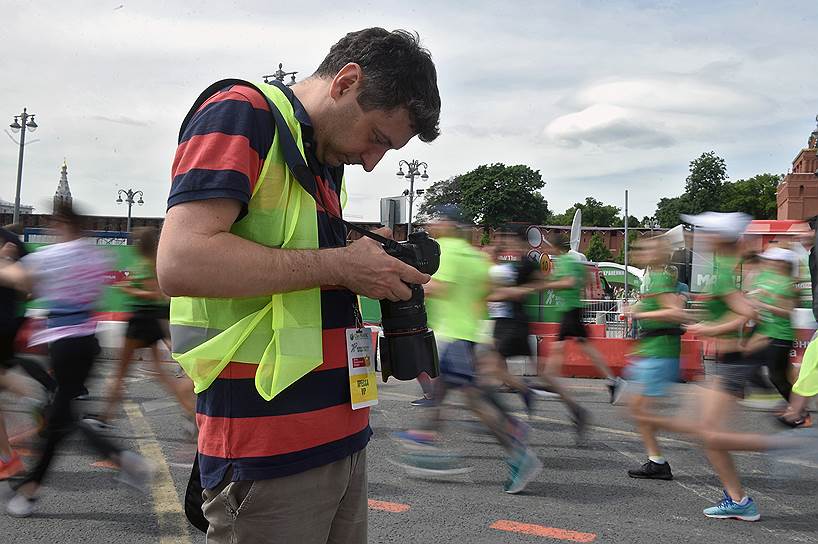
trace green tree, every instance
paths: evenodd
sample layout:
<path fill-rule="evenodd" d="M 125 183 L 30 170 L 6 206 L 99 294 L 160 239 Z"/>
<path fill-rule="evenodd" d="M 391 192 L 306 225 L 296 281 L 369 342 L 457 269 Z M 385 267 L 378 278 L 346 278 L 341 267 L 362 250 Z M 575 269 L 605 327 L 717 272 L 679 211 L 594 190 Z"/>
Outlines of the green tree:
<path fill-rule="evenodd" d="M 681 224 L 680 214 L 685 213 L 690 213 L 687 195 L 684 194 L 678 197 L 666 198 L 661 198 L 658 203 L 654 216 L 661 228 L 671 228 Z"/>
<path fill-rule="evenodd" d="M 690 163 L 690 173 L 686 179 L 685 188 L 685 194 L 687 198 L 687 208 L 684 213 L 698 214 L 708 210 L 715 211 L 721 211 L 725 195 L 724 186 L 727 179 L 726 162 L 712 151 L 703 154 Z"/>
<path fill-rule="evenodd" d="M 517 222 L 539 224 L 545 223 L 549 215 L 547 203 L 540 191 L 546 185 L 540 173 L 525 165 L 508 166 L 499 163 L 488 165 L 482 165 L 471 171 L 433 184 L 427 191 L 423 204 L 419 207 L 419 216 L 429 219 L 438 205 L 453 204 L 458 205 L 465 219 L 487 228 L 495 228 L 509 222 Z"/>
<path fill-rule="evenodd" d="M 640 221 L 637 217 L 630 215 L 628 221 L 628 228 L 639 228 L 644 226 L 642 221 Z M 612 226 L 620 227 L 624 227 L 624 221 L 621 217 L 616 220 Z"/>
<path fill-rule="evenodd" d="M 590 262 L 612 262 L 613 256 L 609 248 L 605 245 L 602 237 L 599 233 L 595 233 L 591 238 L 586 255 Z"/>
<path fill-rule="evenodd" d="M 630 261 L 630 252 L 637 237 L 637 233 L 634 231 L 630 231 L 628 234 L 629 263 L 629 266 L 632 265 L 632 261 Z M 624 264 L 624 245 L 620 250 L 617 256 L 615 261 L 619 264 Z"/>
<path fill-rule="evenodd" d="M 777 213 L 776 190 L 783 176 L 766 173 L 757 175 L 747 179 L 725 184 L 724 189 L 724 198 L 722 204 L 723 211 L 737 211 L 746 213 L 757 219 L 776 219 Z"/>
<path fill-rule="evenodd" d="M 592 197 L 586 197 L 585 203 L 576 203 L 562 214 L 554 215 L 551 219 L 551 223 L 557 225 L 571 225 L 575 212 L 579 208 L 582 212 L 582 226 L 609 227 L 614 226 L 617 222 L 622 225 L 622 219 L 619 217 L 620 213 L 620 208 L 613 205 L 607 205 L 599 201 Z"/>

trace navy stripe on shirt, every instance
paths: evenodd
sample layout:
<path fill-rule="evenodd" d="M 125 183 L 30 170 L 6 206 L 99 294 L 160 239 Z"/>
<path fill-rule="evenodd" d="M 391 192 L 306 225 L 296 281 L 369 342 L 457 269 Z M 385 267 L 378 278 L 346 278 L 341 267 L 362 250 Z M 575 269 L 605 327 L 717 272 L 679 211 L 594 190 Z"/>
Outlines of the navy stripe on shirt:
<path fill-rule="evenodd" d="M 270 401 L 266 401 L 257 393 L 254 379 L 216 379 L 206 391 L 206 395 L 199 394 L 197 401 L 197 413 L 213 417 L 223 417 L 242 418 L 276 416 L 303 413 L 332 407 L 350 402 L 349 388 L 338 385 L 346 382 L 349 369 L 345 367 L 308 373 L 280 393 Z"/>
<path fill-rule="evenodd" d="M 194 115 L 185 130 L 179 143 L 184 143 L 194 136 L 217 132 L 232 135 L 241 135 L 247 137 L 251 148 L 257 152 L 262 163 L 272 145 L 273 137 L 273 127 L 270 112 L 254 108 L 249 102 L 230 99 L 213 103 L 207 105 Z"/>
<path fill-rule="evenodd" d="M 228 461 L 227 460 L 198 453 L 200 468 L 201 482 L 204 489 L 212 489 L 219 485 L 225 477 L 228 467 L 233 467 L 232 481 L 249 480 L 265 480 L 299 473 L 343 459 L 364 448 L 373 434 L 371 428 L 368 426 L 359 432 L 338 440 L 292 453 L 262 457 L 247 457 Z"/>

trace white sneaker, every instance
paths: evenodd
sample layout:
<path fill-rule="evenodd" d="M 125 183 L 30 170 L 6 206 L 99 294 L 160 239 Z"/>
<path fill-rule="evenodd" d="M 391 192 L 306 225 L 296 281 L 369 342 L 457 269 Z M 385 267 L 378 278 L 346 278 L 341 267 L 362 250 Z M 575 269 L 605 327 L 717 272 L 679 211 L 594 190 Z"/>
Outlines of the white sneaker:
<path fill-rule="evenodd" d="M 11 516 L 21 518 L 30 516 L 34 511 L 36 506 L 37 500 L 36 498 L 29 498 L 20 493 L 16 493 L 6 505 L 6 512 Z"/>
<path fill-rule="evenodd" d="M 119 454 L 119 461 L 120 469 L 118 474 L 115 479 L 143 493 L 149 492 L 152 483 L 157 469 L 153 463 L 141 456 L 133 452 L 125 450 Z"/>
<path fill-rule="evenodd" d="M 80 421 L 87 425 L 96 431 L 101 432 L 107 432 L 113 430 L 114 426 L 107 423 L 97 417 L 90 416 L 86 416 Z"/>

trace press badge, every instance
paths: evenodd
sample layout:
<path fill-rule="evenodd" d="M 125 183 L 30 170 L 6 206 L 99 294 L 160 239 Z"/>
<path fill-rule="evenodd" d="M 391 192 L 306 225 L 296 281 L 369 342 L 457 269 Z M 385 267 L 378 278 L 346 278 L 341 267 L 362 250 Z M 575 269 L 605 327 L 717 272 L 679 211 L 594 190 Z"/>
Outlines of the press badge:
<path fill-rule="evenodd" d="M 345 333 L 346 337 L 348 366 L 349 372 L 351 404 L 353 409 L 358 409 L 373 406 L 378 404 L 376 377 L 374 363 L 374 353 L 372 341 L 372 329 L 364 327 L 365 328 L 346 329 Z"/>

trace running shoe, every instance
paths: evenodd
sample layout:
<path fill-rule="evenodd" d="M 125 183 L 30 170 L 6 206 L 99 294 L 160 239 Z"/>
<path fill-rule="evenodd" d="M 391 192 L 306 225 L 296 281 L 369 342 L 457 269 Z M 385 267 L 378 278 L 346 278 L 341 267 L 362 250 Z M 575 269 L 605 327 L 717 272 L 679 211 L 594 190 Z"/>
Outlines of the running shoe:
<path fill-rule="evenodd" d="M 88 400 L 91 398 L 89 390 L 84 386 L 83 385 L 80 391 L 74 398 L 76 400 L 85 401 L 83 400 Z"/>
<path fill-rule="evenodd" d="M 118 474 L 115 479 L 143 493 L 148 492 L 155 476 L 156 468 L 154 464 L 143 457 L 131 451 L 125 450 L 119 453 L 119 463 L 120 469 Z"/>
<path fill-rule="evenodd" d="M 404 454 L 396 464 L 406 470 L 409 474 L 419 476 L 443 476 L 463 474 L 473 471 L 474 467 L 466 463 L 462 457 L 454 453 L 436 447 L 421 451 L 415 451 Z"/>
<path fill-rule="evenodd" d="M 12 455 L 7 462 L 0 460 L 0 480 L 8 479 L 23 472 L 25 468 L 21 458 L 16 452 L 12 452 Z"/>
<path fill-rule="evenodd" d="M 535 396 L 544 399 L 557 399 L 562 398 L 560 394 L 545 388 L 540 388 L 535 386 L 531 386 L 530 390 Z"/>
<path fill-rule="evenodd" d="M 391 434 L 392 438 L 410 449 L 436 447 L 437 440 L 434 433 L 414 430 L 407 430 L 405 431 L 398 431 Z"/>
<path fill-rule="evenodd" d="M 775 411 L 786 407 L 787 404 L 778 393 L 752 393 L 743 399 L 738 401 L 740 405 L 749 408 L 764 411 Z"/>
<path fill-rule="evenodd" d="M 87 414 L 81 419 L 81 423 L 82 423 L 87 425 L 96 431 L 100 432 L 104 432 L 113 430 L 114 426 L 102 420 L 101 416 L 94 414 Z"/>
<path fill-rule="evenodd" d="M 724 497 L 717 505 L 703 510 L 704 515 L 711 518 L 720 519 L 736 519 L 744 521 L 758 521 L 760 518 L 757 507 L 753 500 L 749 497 L 747 503 L 743 505 L 736 502 L 724 491 Z"/>
<path fill-rule="evenodd" d="M 11 516 L 21 518 L 28 517 L 34 512 L 37 502 L 37 498 L 29 498 L 18 492 L 10 499 L 6 506 L 6 512 Z"/>
<path fill-rule="evenodd" d="M 504 492 L 511 494 L 516 494 L 520 492 L 541 472 L 543 465 L 530 448 L 521 449 L 523 450 L 517 454 L 508 462 L 510 474 L 508 479 L 504 486 Z"/>
<path fill-rule="evenodd" d="M 811 415 L 808 413 L 802 415 L 795 419 L 789 419 L 782 415 L 782 416 L 777 417 L 778 422 L 788 427 L 795 428 L 807 428 L 812 427 L 813 421 Z"/>
<path fill-rule="evenodd" d="M 617 377 L 609 381 L 608 387 L 610 395 L 610 404 L 615 405 L 619 403 L 623 396 L 627 388 L 627 383 L 622 377 Z"/>
<path fill-rule="evenodd" d="M 410 404 L 417 407 L 431 407 L 435 406 L 435 402 L 433 398 L 430 398 L 425 396 L 418 399 L 411 401 Z"/>
<path fill-rule="evenodd" d="M 662 463 L 657 463 L 651 460 L 649 460 L 637 469 L 628 470 L 629 477 L 639 479 L 647 479 L 670 480 L 674 479 L 668 462 Z"/>

